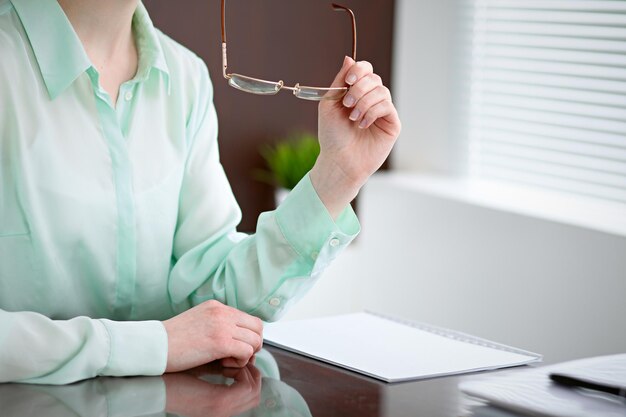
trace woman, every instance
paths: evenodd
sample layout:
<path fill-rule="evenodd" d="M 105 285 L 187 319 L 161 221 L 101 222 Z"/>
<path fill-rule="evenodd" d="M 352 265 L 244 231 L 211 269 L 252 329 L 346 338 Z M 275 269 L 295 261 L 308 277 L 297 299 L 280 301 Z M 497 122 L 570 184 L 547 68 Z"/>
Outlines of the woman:
<path fill-rule="evenodd" d="M 277 210 L 260 215 L 255 236 L 235 232 L 241 216 L 221 166 L 217 149 L 217 123 L 208 71 L 200 59 L 153 27 L 145 9 L 137 0 L 96 1 L 89 0 L 0 0 L 0 329 L 0 381 L 62 384 L 99 375 L 153 375 L 186 369 L 218 359 L 226 366 L 245 367 L 262 344 L 262 320 L 276 319 L 288 304 L 309 288 L 324 268 L 354 237 L 360 228 L 349 204 L 365 181 L 385 160 L 401 129 L 390 95 L 368 63 L 346 59 L 332 86 L 352 86 L 342 101 L 323 101 L 319 108 L 320 155 L 314 167 Z"/>

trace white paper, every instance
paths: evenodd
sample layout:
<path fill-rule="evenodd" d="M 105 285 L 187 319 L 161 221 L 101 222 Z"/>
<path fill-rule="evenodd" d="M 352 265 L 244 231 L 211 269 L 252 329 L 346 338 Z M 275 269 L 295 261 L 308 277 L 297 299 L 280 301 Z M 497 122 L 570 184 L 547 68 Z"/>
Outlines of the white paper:
<path fill-rule="evenodd" d="M 266 325 L 264 332 L 265 342 L 390 382 L 423 378 L 520 365 L 540 360 L 540 356 L 463 334 L 429 326 L 411 325 L 368 313 L 358 313 L 346 315 L 308 320 L 274 323 Z"/>
<path fill-rule="evenodd" d="M 626 354 L 621 354 L 580 360 L 502 375 L 471 381 L 463 382 L 460 386 L 461 390 L 470 395 L 487 400 L 492 404 L 512 411 L 558 417 L 626 417 L 626 402 L 617 396 L 584 389 L 564 387 L 552 382 L 549 378 L 550 372 L 568 373 L 576 376 L 602 380 L 615 385 L 626 385 Z"/>

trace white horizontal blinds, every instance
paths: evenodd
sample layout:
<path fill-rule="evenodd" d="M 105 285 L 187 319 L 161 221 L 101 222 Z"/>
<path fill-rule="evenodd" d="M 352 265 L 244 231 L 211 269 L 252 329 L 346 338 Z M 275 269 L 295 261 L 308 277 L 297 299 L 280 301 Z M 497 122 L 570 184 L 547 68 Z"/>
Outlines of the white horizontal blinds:
<path fill-rule="evenodd" d="M 521 182 L 613 200 L 626 202 L 626 0 L 474 0 L 470 74 L 471 84 L 469 113 L 470 171 L 473 175 Z"/>

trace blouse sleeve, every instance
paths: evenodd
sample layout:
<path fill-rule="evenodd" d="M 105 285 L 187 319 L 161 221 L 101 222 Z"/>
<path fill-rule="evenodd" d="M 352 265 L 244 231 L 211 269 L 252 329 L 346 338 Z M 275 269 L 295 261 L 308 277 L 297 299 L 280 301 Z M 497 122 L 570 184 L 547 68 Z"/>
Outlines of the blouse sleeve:
<path fill-rule="evenodd" d="M 175 311 L 180 312 L 206 300 L 214 299 L 269 321 L 277 319 L 293 301 L 299 298 L 310 288 L 333 259 L 353 240 L 360 230 L 359 223 L 350 205 L 334 221 L 319 198 L 307 174 L 277 209 L 260 215 L 255 234 L 248 235 L 235 231 L 241 219 L 241 214 L 219 159 L 217 137 L 217 116 L 212 100 L 212 87 L 205 67 L 201 91 L 210 92 L 198 106 L 201 111 L 191 117 L 192 134 L 180 197 L 178 222 L 174 240 L 173 267 L 169 278 L 168 289 Z"/>
<path fill-rule="evenodd" d="M 161 321 L 119 322 L 103 319 L 93 319 L 86 317 L 78 317 L 68 320 L 53 320 L 41 314 L 32 312 L 11 312 L 0 310 L 0 382 L 17 382 L 43 384 L 65 384 L 101 375 L 116 376 L 145 375 L 159 375 L 164 372 L 167 356 L 167 335 Z"/>

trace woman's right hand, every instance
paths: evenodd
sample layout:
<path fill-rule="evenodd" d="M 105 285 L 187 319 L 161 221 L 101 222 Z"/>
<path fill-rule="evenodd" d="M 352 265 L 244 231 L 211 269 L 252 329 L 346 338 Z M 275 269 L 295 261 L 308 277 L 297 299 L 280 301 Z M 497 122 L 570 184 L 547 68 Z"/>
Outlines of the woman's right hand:
<path fill-rule="evenodd" d="M 261 320 L 257 318 L 214 300 L 209 300 L 163 322 L 168 336 L 168 352 L 166 372 L 176 372 L 196 367 L 217 360 L 222 360 L 222 366 L 244 368 L 262 347 L 262 337 L 263 325 Z"/>

